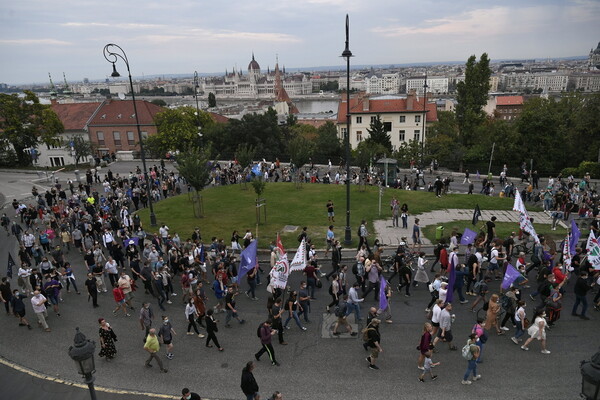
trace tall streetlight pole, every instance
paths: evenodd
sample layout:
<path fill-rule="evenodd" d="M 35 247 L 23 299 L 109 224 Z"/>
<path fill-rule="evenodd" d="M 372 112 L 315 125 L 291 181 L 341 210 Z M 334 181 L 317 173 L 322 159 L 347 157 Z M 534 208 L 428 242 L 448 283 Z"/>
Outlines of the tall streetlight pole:
<path fill-rule="evenodd" d="M 345 49 L 341 56 L 346 59 L 347 67 L 347 72 L 346 109 L 347 114 L 346 119 L 347 125 L 344 140 L 345 140 L 346 172 L 346 222 L 344 242 L 345 245 L 350 245 L 352 241 L 350 223 L 350 184 L 351 180 L 350 169 L 350 127 L 351 123 L 350 106 L 350 59 L 353 55 L 349 48 L 349 17 L 347 13 L 346 18 L 345 32 L 346 34 Z"/>
<path fill-rule="evenodd" d="M 151 226 L 156 226 L 157 224 L 153 206 L 150 183 L 148 177 L 143 140 L 140 127 L 139 117 L 137 109 L 130 67 L 126 54 L 120 46 L 111 43 L 105 46 L 103 52 L 105 59 L 112 64 L 113 70 L 110 77 L 119 77 L 121 76 L 116 69 L 115 63 L 119 58 L 126 64 L 130 86 L 136 122 L 142 162 L 143 166 L 144 178 L 146 185 L 146 189 L 150 211 L 150 220 Z"/>
<path fill-rule="evenodd" d="M 421 170 L 424 175 L 424 146 L 425 134 L 426 124 L 427 102 L 427 87 L 428 89 L 427 80 L 427 72 L 426 70 L 423 88 L 424 92 L 423 119 L 422 124 L 421 147 Z"/>
<path fill-rule="evenodd" d="M 199 80 L 197 71 L 194 71 L 194 89 L 196 106 L 196 110 L 197 124 L 198 132 L 197 132 L 200 139 L 200 141 L 202 136 L 201 131 L 200 114 L 199 109 L 198 92 L 199 84 Z"/>

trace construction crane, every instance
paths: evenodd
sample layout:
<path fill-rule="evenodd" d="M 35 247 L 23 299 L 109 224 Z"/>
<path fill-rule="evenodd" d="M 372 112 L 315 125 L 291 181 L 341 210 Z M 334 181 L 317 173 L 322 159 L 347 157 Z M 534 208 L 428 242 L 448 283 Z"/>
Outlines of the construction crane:
<path fill-rule="evenodd" d="M 66 79 L 65 73 L 63 71 L 64 87 L 64 88 L 62 92 L 65 95 L 71 95 L 72 93 Z"/>
<path fill-rule="evenodd" d="M 57 97 L 57 93 L 56 88 L 52 80 L 51 75 L 52 74 L 48 73 L 50 82 L 50 91 L 49 93 L 51 98 L 55 98 Z"/>

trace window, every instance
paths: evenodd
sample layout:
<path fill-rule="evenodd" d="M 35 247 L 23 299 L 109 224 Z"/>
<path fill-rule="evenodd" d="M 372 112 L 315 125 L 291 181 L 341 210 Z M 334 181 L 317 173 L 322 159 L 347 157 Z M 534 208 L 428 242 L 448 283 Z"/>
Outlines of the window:
<path fill-rule="evenodd" d="M 102 131 L 97 131 L 97 136 L 98 144 L 101 145 L 105 145 L 105 141 L 104 134 Z"/>
<path fill-rule="evenodd" d="M 52 167 L 64 166 L 64 158 L 62 157 L 49 157 L 50 161 Z"/>
<path fill-rule="evenodd" d="M 113 131 L 113 135 L 114 143 L 116 146 L 121 146 L 121 136 L 119 131 Z"/>
<path fill-rule="evenodd" d="M 362 131 L 357 131 L 356 134 L 356 140 L 357 142 L 361 142 L 362 140 Z"/>
<path fill-rule="evenodd" d="M 143 140 L 146 140 L 148 137 L 148 132 L 146 131 L 141 131 L 141 135 Z"/>
<path fill-rule="evenodd" d="M 385 122 L 383 123 L 384 127 L 384 128 L 386 132 L 390 132 L 392 129 L 392 123 L 390 122 Z"/>
<path fill-rule="evenodd" d="M 414 140 L 419 141 L 420 139 L 420 130 L 414 130 Z"/>
<path fill-rule="evenodd" d="M 416 115 L 415 118 L 415 123 L 417 123 L 421 122 L 421 117 L 420 115 Z"/>
<path fill-rule="evenodd" d="M 399 133 L 399 141 L 404 142 L 405 140 L 405 130 L 400 130 Z"/>
<path fill-rule="evenodd" d="M 373 123 L 377 120 L 377 117 L 375 116 L 371 116 L 370 118 L 370 122 Z"/>
<path fill-rule="evenodd" d="M 135 145 L 135 143 L 134 132 L 128 131 L 127 133 L 127 137 L 128 143 L 130 146 Z"/>
<path fill-rule="evenodd" d="M 399 122 L 401 123 L 405 123 L 406 121 L 406 117 L 404 116 L 400 116 L 399 118 Z"/>
<path fill-rule="evenodd" d="M 345 138 L 345 136 L 347 132 L 347 128 L 341 128 L 341 132 L 342 138 Z"/>
<path fill-rule="evenodd" d="M 362 123 L 362 118 L 361 116 L 357 116 L 356 119 L 356 123 L 358 124 Z"/>

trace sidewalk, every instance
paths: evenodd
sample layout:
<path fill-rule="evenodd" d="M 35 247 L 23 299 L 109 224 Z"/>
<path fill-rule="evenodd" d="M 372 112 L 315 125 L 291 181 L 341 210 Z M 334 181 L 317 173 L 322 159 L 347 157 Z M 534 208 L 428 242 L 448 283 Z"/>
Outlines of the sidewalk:
<path fill-rule="evenodd" d="M 431 225 L 445 224 L 453 221 L 466 220 L 471 220 L 473 215 L 473 209 L 448 209 L 444 210 L 437 210 L 418 215 L 410 216 L 408 223 L 408 229 L 393 227 L 391 218 L 384 220 L 379 220 L 373 221 L 374 228 L 376 232 L 376 237 L 383 243 L 390 245 L 399 245 L 400 238 L 404 236 L 408 238 L 408 244 L 412 243 L 412 230 L 415 218 L 419 218 L 421 228 Z M 479 221 L 488 221 L 492 216 L 496 216 L 498 222 L 513 222 L 518 224 L 519 220 L 519 216 L 518 212 L 510 210 L 481 210 L 482 216 Z M 532 212 L 528 214 L 534 219 L 534 224 L 552 224 L 552 218 L 544 212 Z M 433 245 L 430 240 L 422 236 L 423 245 L 429 246 Z"/>

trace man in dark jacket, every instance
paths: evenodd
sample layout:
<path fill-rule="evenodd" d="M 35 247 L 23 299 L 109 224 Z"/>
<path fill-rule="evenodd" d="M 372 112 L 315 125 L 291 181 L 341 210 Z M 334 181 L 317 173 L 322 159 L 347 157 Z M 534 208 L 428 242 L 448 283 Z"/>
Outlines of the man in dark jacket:
<path fill-rule="evenodd" d="M 250 360 L 243 369 L 241 377 L 241 388 L 243 392 L 246 396 L 248 400 L 258 400 L 260 397 L 258 391 L 259 391 L 259 387 L 254 377 L 252 372 L 254 368 L 254 363 Z"/>
<path fill-rule="evenodd" d="M 591 287 L 587 282 L 588 275 L 587 271 L 582 271 L 578 279 L 575 284 L 574 291 L 576 298 L 576 300 L 572 310 L 572 316 L 580 316 L 580 318 L 586 320 L 590 318 L 585 315 L 588 307 L 587 300 L 586 296 Z M 580 303 L 582 304 L 582 310 L 581 314 L 577 314 L 577 309 Z"/>
<path fill-rule="evenodd" d="M 271 341 L 272 336 L 278 334 L 277 330 L 272 329 L 272 320 L 267 320 L 262 324 L 258 330 L 262 347 L 260 351 L 255 354 L 256 361 L 260 361 L 260 357 L 266 352 L 267 352 L 271 361 L 272 365 L 279 366 L 280 364 L 276 361 L 273 347 Z"/>

